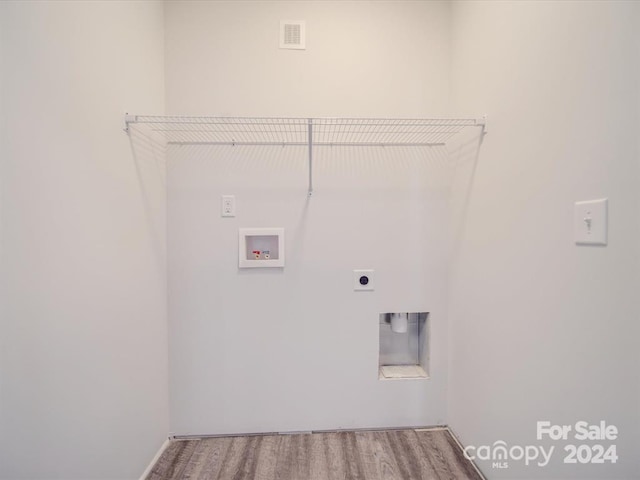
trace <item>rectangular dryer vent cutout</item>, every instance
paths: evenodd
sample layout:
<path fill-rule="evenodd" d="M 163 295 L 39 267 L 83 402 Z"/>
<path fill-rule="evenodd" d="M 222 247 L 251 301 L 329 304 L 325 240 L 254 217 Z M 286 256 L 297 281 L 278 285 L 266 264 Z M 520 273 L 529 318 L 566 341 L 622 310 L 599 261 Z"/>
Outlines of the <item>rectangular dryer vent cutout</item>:
<path fill-rule="evenodd" d="M 284 228 L 243 228 L 239 230 L 239 268 L 247 268 L 284 267 Z"/>
<path fill-rule="evenodd" d="M 422 379 L 429 378 L 429 312 L 391 312 L 379 314 L 379 353 L 378 376 L 379 380 L 404 379 Z"/>

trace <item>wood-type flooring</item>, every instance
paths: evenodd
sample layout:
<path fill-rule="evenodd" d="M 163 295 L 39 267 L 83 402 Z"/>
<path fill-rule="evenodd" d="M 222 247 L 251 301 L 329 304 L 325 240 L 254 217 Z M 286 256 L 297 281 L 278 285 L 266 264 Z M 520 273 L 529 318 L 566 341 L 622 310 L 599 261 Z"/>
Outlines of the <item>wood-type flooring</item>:
<path fill-rule="evenodd" d="M 147 480 L 170 480 L 179 479 L 210 480 L 483 480 L 470 461 L 465 458 L 458 444 L 446 429 L 369 431 L 220 437 L 172 441 L 147 476 Z"/>

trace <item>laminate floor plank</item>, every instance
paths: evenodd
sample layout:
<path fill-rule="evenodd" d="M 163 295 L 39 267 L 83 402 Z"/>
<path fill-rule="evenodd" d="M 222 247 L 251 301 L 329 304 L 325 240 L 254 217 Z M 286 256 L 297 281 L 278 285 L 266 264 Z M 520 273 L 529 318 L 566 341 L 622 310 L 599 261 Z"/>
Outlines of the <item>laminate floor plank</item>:
<path fill-rule="evenodd" d="M 347 462 L 342 445 L 342 433 L 326 433 L 322 435 L 325 457 L 327 461 L 326 478 L 328 480 L 347 480 Z"/>
<path fill-rule="evenodd" d="M 447 444 L 442 431 L 436 431 L 434 432 L 422 432 L 427 435 L 420 435 L 416 432 L 417 438 L 423 452 L 433 467 L 434 471 L 434 478 L 440 480 L 455 480 L 459 477 L 453 472 L 443 451 L 443 443 Z"/>
<path fill-rule="evenodd" d="M 311 478 L 311 457 L 309 453 L 311 449 L 311 434 L 297 434 L 293 435 L 283 435 L 281 441 L 277 462 L 276 477 L 279 480 L 284 479 Z"/>
<path fill-rule="evenodd" d="M 279 480 L 276 475 L 277 457 L 282 436 L 272 435 L 262 437 L 259 450 L 257 454 L 254 480 Z"/>
<path fill-rule="evenodd" d="M 428 460 L 422 453 L 421 446 L 414 430 L 410 430 L 387 431 L 390 446 L 392 450 L 401 473 L 401 477 L 406 480 L 434 480 L 438 478 L 433 467 Z"/>
<path fill-rule="evenodd" d="M 195 451 L 192 459 L 196 460 L 196 454 L 199 460 L 197 463 L 192 461 L 184 472 L 184 478 L 196 480 L 217 480 L 220 471 L 222 467 L 222 463 L 232 440 L 230 437 L 222 437 L 218 438 L 207 438 L 200 440 L 201 448 Z"/>
<path fill-rule="evenodd" d="M 405 429 L 391 431 L 343 432 L 304 434 L 224 437 L 174 441 L 167 448 L 152 468 L 146 480 L 392 480 L 483 480 L 470 461 L 465 458 L 461 449 L 448 430 L 420 430 Z"/>
<path fill-rule="evenodd" d="M 230 445 L 224 458 L 221 469 L 216 480 L 251 480 L 254 476 L 257 463 L 257 452 L 259 451 L 262 438 L 261 436 L 240 436 L 238 437 L 233 437 Z"/>
<path fill-rule="evenodd" d="M 191 440 L 189 441 L 176 441 L 171 443 L 160 458 L 156 463 L 147 477 L 147 480 L 166 480 L 181 479 L 182 475 L 188 464 L 198 444 L 198 440 Z"/>
<path fill-rule="evenodd" d="M 364 469 L 363 463 L 358 450 L 355 432 L 343 432 L 342 437 L 344 453 L 347 465 L 346 478 L 348 480 L 365 480 Z"/>
<path fill-rule="evenodd" d="M 391 455 L 391 448 L 388 442 L 386 432 L 356 432 L 356 441 L 359 453 L 362 460 L 363 469 L 365 478 L 370 479 L 399 480 L 404 480 L 399 472 L 399 468 L 393 455 Z"/>
<path fill-rule="evenodd" d="M 448 430 L 442 430 L 440 431 L 422 431 L 416 432 L 426 454 L 434 456 L 442 467 L 442 474 L 441 478 L 456 480 L 462 478 L 470 480 L 482 480 L 482 478 L 475 469 L 470 460 L 464 457 L 463 452 Z"/>
<path fill-rule="evenodd" d="M 310 458 L 310 475 L 309 480 L 325 480 L 330 478 L 329 473 L 329 462 L 333 460 L 327 455 L 327 450 L 325 447 L 325 434 L 312 434 L 310 441 L 310 450 L 309 454 Z"/>
<path fill-rule="evenodd" d="M 194 441 L 196 445 L 194 450 L 182 473 L 182 478 L 187 479 L 191 479 L 198 478 L 200 472 L 204 466 L 209 455 L 209 444 L 205 441 Z"/>

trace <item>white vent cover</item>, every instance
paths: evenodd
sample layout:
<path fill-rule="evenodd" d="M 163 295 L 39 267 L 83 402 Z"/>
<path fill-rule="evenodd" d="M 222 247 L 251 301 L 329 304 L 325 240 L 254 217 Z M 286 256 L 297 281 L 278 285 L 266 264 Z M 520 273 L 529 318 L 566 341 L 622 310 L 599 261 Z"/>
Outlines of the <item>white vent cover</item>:
<path fill-rule="evenodd" d="M 294 21 L 282 20 L 280 23 L 280 38 L 279 47 L 282 49 L 305 49 L 305 21 Z"/>

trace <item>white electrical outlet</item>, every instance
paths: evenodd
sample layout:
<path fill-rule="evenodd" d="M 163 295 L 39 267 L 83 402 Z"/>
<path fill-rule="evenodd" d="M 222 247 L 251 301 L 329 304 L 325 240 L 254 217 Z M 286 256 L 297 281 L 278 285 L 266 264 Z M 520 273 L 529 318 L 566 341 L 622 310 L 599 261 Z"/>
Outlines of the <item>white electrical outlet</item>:
<path fill-rule="evenodd" d="M 574 209 L 574 231 L 575 243 L 581 245 L 607 245 L 607 207 L 608 201 L 606 198 L 597 200 L 576 202 Z"/>
<path fill-rule="evenodd" d="M 222 195 L 222 202 L 221 217 L 235 217 L 236 213 L 235 195 Z"/>

